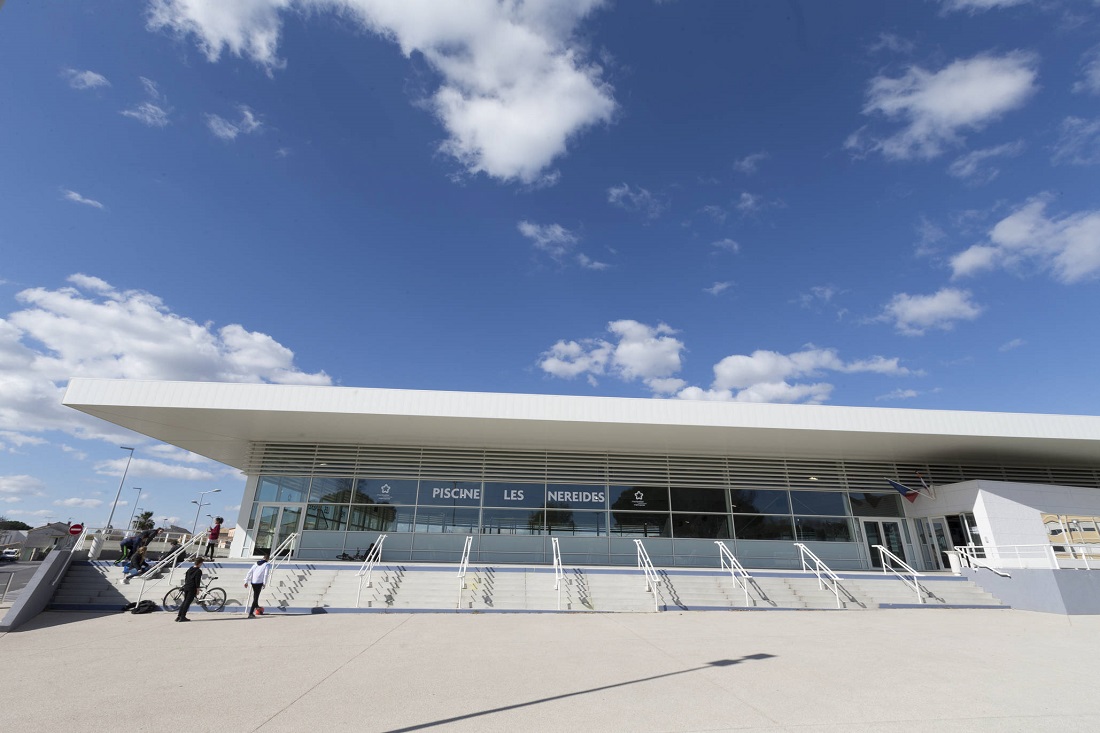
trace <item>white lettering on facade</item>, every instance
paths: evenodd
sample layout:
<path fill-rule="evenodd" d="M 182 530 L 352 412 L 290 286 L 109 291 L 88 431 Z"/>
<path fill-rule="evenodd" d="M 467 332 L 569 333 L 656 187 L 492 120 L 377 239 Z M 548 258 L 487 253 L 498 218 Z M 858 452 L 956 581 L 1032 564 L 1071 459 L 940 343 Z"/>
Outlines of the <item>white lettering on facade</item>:
<path fill-rule="evenodd" d="M 588 491 L 547 491 L 547 501 L 586 503 L 603 502 L 605 499 L 605 493 L 601 491 L 590 492 Z"/>
<path fill-rule="evenodd" d="M 432 488 L 432 497 L 444 499 L 469 499 L 476 500 L 480 499 L 480 489 L 441 487 Z"/>

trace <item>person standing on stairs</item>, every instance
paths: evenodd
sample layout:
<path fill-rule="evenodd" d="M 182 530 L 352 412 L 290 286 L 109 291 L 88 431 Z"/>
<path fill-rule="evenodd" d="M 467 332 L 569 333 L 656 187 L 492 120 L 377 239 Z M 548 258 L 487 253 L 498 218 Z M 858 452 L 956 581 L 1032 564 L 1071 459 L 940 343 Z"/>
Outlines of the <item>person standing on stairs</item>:
<path fill-rule="evenodd" d="M 246 618 L 254 618 L 256 610 L 259 606 L 259 598 L 261 593 L 267 582 L 270 571 L 270 566 L 268 563 L 269 554 L 265 551 L 255 565 L 251 567 L 245 577 L 245 587 L 247 588 L 251 585 L 253 593 L 253 599 Z"/>

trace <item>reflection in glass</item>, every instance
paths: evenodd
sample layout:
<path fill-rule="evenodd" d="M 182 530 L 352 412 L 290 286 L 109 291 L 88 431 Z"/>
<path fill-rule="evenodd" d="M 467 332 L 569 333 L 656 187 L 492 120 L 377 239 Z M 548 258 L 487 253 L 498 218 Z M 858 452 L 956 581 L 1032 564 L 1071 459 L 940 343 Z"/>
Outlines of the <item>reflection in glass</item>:
<path fill-rule="evenodd" d="M 672 511 L 691 512 L 722 513 L 729 511 L 726 505 L 726 491 L 722 489 L 696 488 L 678 487 L 674 486 L 670 488 Z"/>
<path fill-rule="evenodd" d="M 580 511 L 556 512 L 548 509 L 547 514 L 548 533 L 559 535 L 586 536 L 608 536 L 607 514 L 603 511 Z"/>
<path fill-rule="evenodd" d="M 694 514 L 672 513 L 672 531 L 673 537 L 682 538 L 727 539 L 730 537 L 728 519 L 726 515 L 712 514 Z"/>
<path fill-rule="evenodd" d="M 671 528 L 668 514 L 662 513 L 628 512 L 613 512 L 611 514 L 611 520 L 610 535 L 620 537 L 671 537 Z"/>
<path fill-rule="evenodd" d="M 730 492 L 732 511 L 739 513 L 778 514 L 789 514 L 791 509 L 787 490 L 768 490 L 732 489 Z"/>
<path fill-rule="evenodd" d="M 385 505 L 365 505 L 353 504 L 350 511 L 348 527 L 350 531 L 402 531 L 397 528 L 403 523 L 406 526 L 411 526 L 414 508 L 396 507 Z M 399 517 L 403 520 L 399 522 Z"/>
<path fill-rule="evenodd" d="M 479 510 L 475 508 L 447 507 L 418 507 L 416 514 L 414 531 L 430 533 L 460 533 L 469 534 L 476 533 L 478 529 Z"/>
<path fill-rule="evenodd" d="M 306 518 L 303 530 L 325 530 L 332 531 L 345 529 L 348 515 L 348 507 L 344 505 L 326 504 L 310 504 L 307 508 Z"/>
<path fill-rule="evenodd" d="M 529 535 L 543 533 L 543 511 L 496 509 L 484 509 L 482 513 L 481 526 L 481 533 L 486 534 Z"/>
<path fill-rule="evenodd" d="M 417 491 L 417 481 L 404 479 L 375 479 L 359 479 L 356 484 L 352 502 L 363 504 L 404 504 L 411 505 L 416 503 Z"/>
<path fill-rule="evenodd" d="M 841 492 L 790 491 L 793 514 L 834 515 L 843 516 L 849 514 L 845 501 L 845 494 Z"/>
<path fill-rule="evenodd" d="M 903 517 L 904 513 L 900 504 L 901 497 L 897 492 L 885 493 L 859 492 L 849 492 L 849 498 L 853 515 L 868 517 Z"/>
<path fill-rule="evenodd" d="M 843 517 L 815 517 L 797 516 L 794 518 L 797 532 L 797 540 L 802 541 L 851 542 L 854 535 L 850 519 Z"/>
<path fill-rule="evenodd" d="M 348 503 L 351 497 L 354 480 L 349 478 L 315 477 L 310 487 L 309 499 L 310 503 Z"/>
<path fill-rule="evenodd" d="M 745 515 L 733 515 L 735 535 L 738 540 L 792 540 L 794 536 L 791 516 Z"/>

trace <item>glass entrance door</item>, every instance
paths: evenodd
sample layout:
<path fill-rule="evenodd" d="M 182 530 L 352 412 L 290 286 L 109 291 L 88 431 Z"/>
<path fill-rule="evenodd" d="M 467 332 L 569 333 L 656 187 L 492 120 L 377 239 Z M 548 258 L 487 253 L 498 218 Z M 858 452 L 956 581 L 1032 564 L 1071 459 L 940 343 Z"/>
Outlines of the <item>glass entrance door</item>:
<path fill-rule="evenodd" d="M 259 504 L 250 528 L 253 541 L 252 554 L 257 555 L 267 552 L 273 552 L 289 535 L 300 531 L 302 522 L 303 508 L 298 506 Z"/>
<path fill-rule="evenodd" d="M 903 561 L 908 563 L 909 561 L 905 554 L 904 537 L 900 521 L 895 520 L 863 519 L 862 524 L 872 567 L 882 568 L 882 554 L 874 547 L 880 544 Z"/>

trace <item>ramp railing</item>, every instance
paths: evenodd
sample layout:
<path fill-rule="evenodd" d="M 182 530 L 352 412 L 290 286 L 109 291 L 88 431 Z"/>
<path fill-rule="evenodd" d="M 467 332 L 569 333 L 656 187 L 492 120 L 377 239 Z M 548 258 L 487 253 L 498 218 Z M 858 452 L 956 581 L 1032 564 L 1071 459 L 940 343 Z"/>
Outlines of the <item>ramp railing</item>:
<path fill-rule="evenodd" d="M 1087 570 L 1100 569 L 1100 545 L 1089 544 L 1055 543 L 1046 544 L 994 545 L 975 545 L 955 546 L 954 549 L 963 564 L 968 567 L 987 569 L 1007 577 L 1000 569 L 1048 568 L 1053 569 L 1083 569 Z"/>
<path fill-rule="evenodd" d="M 359 580 L 359 586 L 356 599 L 356 608 L 359 608 L 361 593 L 365 583 L 367 588 L 372 587 L 372 581 L 371 576 L 375 565 L 379 559 L 383 543 L 388 535 L 380 535 L 368 551 L 365 559 L 357 573 Z"/>
<path fill-rule="evenodd" d="M 564 581 L 564 572 L 562 564 L 558 537 L 551 538 L 552 546 L 553 563 L 555 583 L 554 581 L 554 588 L 557 594 L 557 610 L 561 611 L 561 587 Z"/>
<path fill-rule="evenodd" d="M 473 537 L 467 536 L 464 543 L 458 574 L 458 595 L 456 603 L 456 609 L 461 608 L 462 598 L 462 592 L 465 587 L 465 577 L 468 567 Z"/>
<path fill-rule="evenodd" d="M 925 603 L 917 577 L 921 577 L 920 573 L 906 563 L 900 558 L 882 545 L 872 545 L 873 549 L 878 550 L 883 573 L 891 572 L 915 591 L 919 603 Z M 905 571 L 907 575 L 903 575 L 899 570 L 899 567 Z"/>
<path fill-rule="evenodd" d="M 719 550 L 721 566 L 723 570 L 728 570 L 730 575 L 733 586 L 742 588 L 744 592 L 745 602 L 746 607 L 750 604 L 749 585 L 751 577 L 742 565 L 728 548 L 723 541 L 714 541 Z"/>
<path fill-rule="evenodd" d="M 634 542 L 637 549 L 637 565 L 642 571 L 645 578 L 646 587 L 646 591 L 652 593 L 654 597 L 655 612 L 659 612 L 659 596 L 656 588 L 661 584 L 661 580 L 652 563 L 648 554 L 641 541 L 635 538 Z"/>
<path fill-rule="evenodd" d="M 830 589 L 836 597 L 837 609 L 842 607 L 840 596 L 840 578 L 804 544 L 793 543 L 800 551 L 801 568 L 815 574 L 819 582 L 819 589 Z"/>

